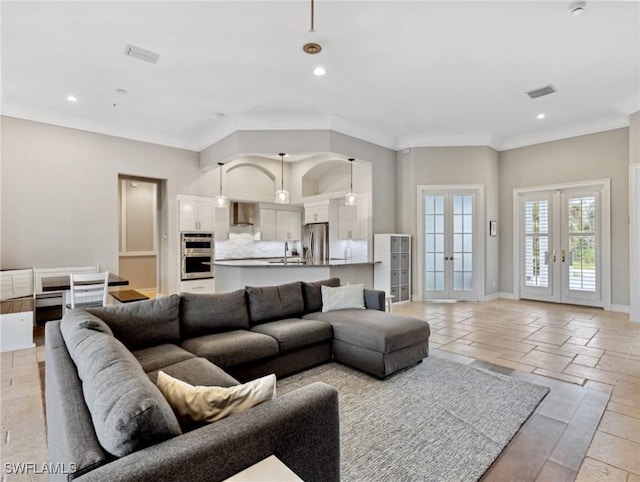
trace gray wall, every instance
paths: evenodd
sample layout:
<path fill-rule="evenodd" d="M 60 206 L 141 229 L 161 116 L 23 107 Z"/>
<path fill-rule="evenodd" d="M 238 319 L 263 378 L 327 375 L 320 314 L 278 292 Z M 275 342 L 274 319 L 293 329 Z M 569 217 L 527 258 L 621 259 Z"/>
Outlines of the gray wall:
<path fill-rule="evenodd" d="M 500 291 L 511 294 L 514 290 L 513 269 L 513 190 L 519 188 L 549 185 L 599 179 L 611 179 L 611 236 L 612 304 L 629 305 L 629 258 L 628 205 L 629 129 L 624 128 L 504 151 L 499 155 L 500 217 Z"/>
<path fill-rule="evenodd" d="M 477 147 L 430 147 L 414 148 L 405 153 L 399 151 L 397 165 L 397 188 L 398 194 L 397 209 L 398 231 L 412 235 L 416 247 L 417 225 L 417 185 L 437 185 L 470 184 L 483 185 L 485 190 L 485 221 L 499 220 L 498 197 L 498 153 L 490 147 L 480 146 Z M 498 258 L 499 248 L 503 241 L 500 237 L 488 237 L 488 229 L 485 235 L 485 278 L 484 295 L 490 295 L 498 292 Z M 422 293 L 418 293 L 417 277 L 421 271 L 421 267 L 417 266 L 417 250 L 413 248 L 412 259 L 412 293 L 421 297 Z"/>
<path fill-rule="evenodd" d="M 168 238 L 161 241 L 165 255 L 161 268 L 162 289 L 166 292 L 176 291 L 178 275 L 177 209 L 175 201 L 177 193 L 200 194 L 214 194 L 206 189 L 208 183 L 199 168 L 198 154 L 194 152 L 2 116 L 1 212 L 2 222 L 0 259 L 2 268 L 49 267 L 100 264 L 102 269 L 118 272 L 119 219 L 118 174 L 166 180 L 166 191 L 161 199 L 162 207 L 161 225 Z"/>

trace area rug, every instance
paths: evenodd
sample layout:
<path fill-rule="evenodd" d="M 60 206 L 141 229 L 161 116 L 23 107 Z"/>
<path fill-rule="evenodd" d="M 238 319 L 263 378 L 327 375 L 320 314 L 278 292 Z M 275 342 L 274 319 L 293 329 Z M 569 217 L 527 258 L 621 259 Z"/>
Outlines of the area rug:
<path fill-rule="evenodd" d="M 546 395 L 550 389 L 507 376 L 440 359 L 429 357 L 417 366 L 402 371 L 382 381 L 335 363 L 327 364 L 281 380 L 277 384 L 278 396 L 315 381 L 322 381 L 336 388 L 339 393 L 341 434 L 341 464 L 342 480 L 346 482 L 361 481 L 431 481 L 477 481 L 489 467 Z"/>

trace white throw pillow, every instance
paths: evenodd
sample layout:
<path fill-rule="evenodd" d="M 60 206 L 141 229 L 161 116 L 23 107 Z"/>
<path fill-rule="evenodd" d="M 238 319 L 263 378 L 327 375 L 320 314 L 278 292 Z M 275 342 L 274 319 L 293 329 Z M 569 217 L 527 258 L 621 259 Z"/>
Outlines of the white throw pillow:
<path fill-rule="evenodd" d="M 235 413 L 239 413 L 268 400 L 274 399 L 276 394 L 276 375 L 272 374 L 243 384 L 230 387 L 204 386 L 194 386 L 172 377 L 160 370 L 156 384 L 167 400 L 180 420 L 184 422 L 214 422 Z"/>
<path fill-rule="evenodd" d="M 365 309 L 364 294 L 364 289 L 362 284 L 354 284 L 337 287 L 321 286 L 322 298 L 322 312 L 350 309 Z"/>

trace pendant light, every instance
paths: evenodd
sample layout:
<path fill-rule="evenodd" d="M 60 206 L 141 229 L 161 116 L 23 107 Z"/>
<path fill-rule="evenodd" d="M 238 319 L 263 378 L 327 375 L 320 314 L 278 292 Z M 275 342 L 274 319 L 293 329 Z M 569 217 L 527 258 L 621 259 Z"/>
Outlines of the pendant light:
<path fill-rule="evenodd" d="M 284 189 L 284 161 L 285 153 L 278 153 L 281 157 L 281 189 L 276 191 L 275 196 L 275 203 L 282 204 L 289 204 L 289 192 Z"/>
<path fill-rule="evenodd" d="M 222 193 L 222 166 L 224 166 L 224 163 L 218 163 L 220 172 L 219 195 L 214 197 L 214 203 L 217 208 L 227 208 L 229 205 L 229 201 L 228 197 L 224 196 Z"/>
<path fill-rule="evenodd" d="M 354 158 L 349 158 L 348 160 L 350 163 L 350 190 L 345 196 L 345 205 L 352 206 L 357 205 L 357 194 L 353 192 L 353 166 Z"/>

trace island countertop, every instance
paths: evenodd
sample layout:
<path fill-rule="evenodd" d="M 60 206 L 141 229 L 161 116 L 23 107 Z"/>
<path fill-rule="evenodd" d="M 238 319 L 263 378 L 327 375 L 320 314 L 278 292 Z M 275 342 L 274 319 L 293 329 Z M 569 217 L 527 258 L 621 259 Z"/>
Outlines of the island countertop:
<path fill-rule="evenodd" d="M 324 262 L 316 263 L 309 263 L 289 260 L 286 264 L 282 261 L 271 261 L 264 259 L 234 259 L 232 260 L 218 260 L 214 262 L 215 266 L 244 267 L 275 267 L 280 268 L 284 267 L 291 268 L 299 268 L 304 267 L 308 268 L 319 267 L 349 266 L 366 265 L 372 265 L 380 262 L 379 261 L 357 260 L 333 259 Z"/>
<path fill-rule="evenodd" d="M 353 284 L 360 283 L 367 288 L 373 287 L 373 268 L 376 262 L 364 260 L 331 259 L 321 264 L 309 264 L 292 261 L 285 264 L 277 258 L 271 258 L 271 262 L 267 259 L 249 259 L 219 260 L 215 262 L 215 291 L 219 293 L 232 291 L 249 286 L 267 286 L 287 283 L 297 281 L 317 281 L 333 277 L 339 277 L 343 285 L 349 283 Z"/>

